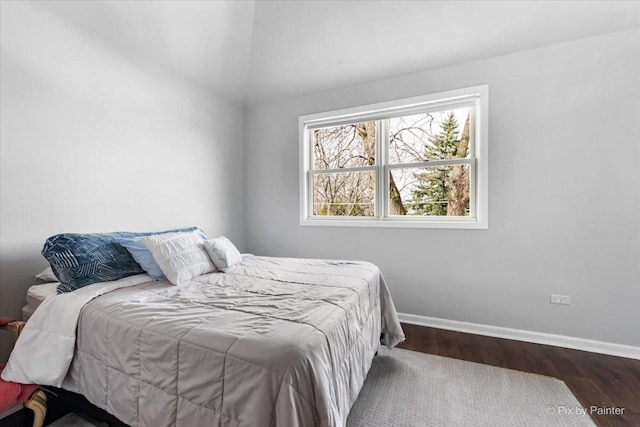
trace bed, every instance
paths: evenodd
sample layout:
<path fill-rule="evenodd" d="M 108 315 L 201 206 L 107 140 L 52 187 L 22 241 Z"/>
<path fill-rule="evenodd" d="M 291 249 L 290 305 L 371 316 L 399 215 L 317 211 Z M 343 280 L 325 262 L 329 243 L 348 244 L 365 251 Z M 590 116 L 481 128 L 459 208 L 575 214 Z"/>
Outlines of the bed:
<path fill-rule="evenodd" d="M 143 273 L 112 282 L 99 283 L 67 294 L 46 298 L 27 323 L 25 343 L 9 362 L 14 371 L 47 385 L 58 386 L 83 395 L 92 403 L 132 426 L 344 426 L 350 409 L 362 387 L 373 358 L 381 343 L 391 348 L 405 339 L 389 293 L 379 269 L 373 264 L 362 262 L 274 258 L 243 255 L 242 261 L 225 273 L 215 272 L 195 277 L 176 287 L 165 281 L 153 281 Z M 72 332 L 63 337 L 60 325 L 74 318 L 73 311 L 78 312 Z M 38 355 L 29 355 L 29 341 L 39 346 Z M 38 359 L 46 361 L 46 368 L 39 365 Z"/>

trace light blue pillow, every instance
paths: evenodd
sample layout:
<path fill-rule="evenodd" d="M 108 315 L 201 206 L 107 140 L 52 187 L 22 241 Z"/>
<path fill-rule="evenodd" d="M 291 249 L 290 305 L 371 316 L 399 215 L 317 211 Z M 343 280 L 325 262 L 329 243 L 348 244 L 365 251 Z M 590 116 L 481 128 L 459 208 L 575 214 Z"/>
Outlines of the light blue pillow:
<path fill-rule="evenodd" d="M 118 243 L 125 248 L 148 275 L 154 280 L 160 280 L 165 277 L 162 271 L 150 252 L 142 241 L 142 239 L 137 237 L 130 238 L 122 238 L 118 240 Z"/>

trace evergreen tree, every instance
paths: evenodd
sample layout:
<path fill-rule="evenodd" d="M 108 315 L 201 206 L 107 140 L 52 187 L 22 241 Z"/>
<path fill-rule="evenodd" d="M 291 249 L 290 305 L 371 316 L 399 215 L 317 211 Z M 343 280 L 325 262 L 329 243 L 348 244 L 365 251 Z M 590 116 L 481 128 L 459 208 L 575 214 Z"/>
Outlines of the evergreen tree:
<path fill-rule="evenodd" d="M 411 199 L 408 204 L 413 212 L 419 215 L 442 216 L 447 214 L 448 199 L 451 182 L 451 174 L 452 168 L 447 166 L 432 169 L 427 172 L 421 172 L 413 174 L 420 183 L 412 191 Z M 455 158 L 459 143 L 458 123 L 452 111 L 441 124 L 442 129 L 440 133 L 429 138 L 429 144 L 425 144 L 425 160 L 441 160 Z"/>
<path fill-rule="evenodd" d="M 458 137 L 458 123 L 452 110 L 441 124 L 442 132 L 429 139 L 430 145 L 428 143 L 425 147 L 425 160 L 441 160 L 450 159 L 456 157 L 457 148 L 460 141 Z"/>

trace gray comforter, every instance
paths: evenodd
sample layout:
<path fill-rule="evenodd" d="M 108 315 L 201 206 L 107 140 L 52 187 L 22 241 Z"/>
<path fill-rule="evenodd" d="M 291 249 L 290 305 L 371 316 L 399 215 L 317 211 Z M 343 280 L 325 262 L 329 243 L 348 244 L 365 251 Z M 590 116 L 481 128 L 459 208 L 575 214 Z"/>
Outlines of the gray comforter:
<path fill-rule="evenodd" d="M 381 341 L 391 348 L 404 339 L 393 304 L 379 269 L 371 263 L 273 258 L 245 256 L 242 263 L 226 273 L 214 273 L 198 277 L 179 287 L 169 285 L 167 281 L 145 283 L 104 294 L 84 306 L 78 326 L 76 352 L 63 387 L 79 393 L 131 426 L 344 426 L 351 406 L 355 401 Z"/>

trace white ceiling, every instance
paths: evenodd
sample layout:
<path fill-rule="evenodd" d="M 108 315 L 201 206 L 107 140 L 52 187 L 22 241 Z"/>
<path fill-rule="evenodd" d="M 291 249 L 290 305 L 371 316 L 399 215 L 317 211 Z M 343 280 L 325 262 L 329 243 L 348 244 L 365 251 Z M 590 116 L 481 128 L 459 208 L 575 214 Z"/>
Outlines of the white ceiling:
<path fill-rule="evenodd" d="M 301 1 L 104 1 L 46 1 L 37 4 L 61 18 L 124 52 L 161 65 L 174 73 L 238 102 L 252 103 L 440 67 L 640 26 L 640 1 Z"/>

